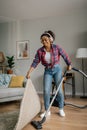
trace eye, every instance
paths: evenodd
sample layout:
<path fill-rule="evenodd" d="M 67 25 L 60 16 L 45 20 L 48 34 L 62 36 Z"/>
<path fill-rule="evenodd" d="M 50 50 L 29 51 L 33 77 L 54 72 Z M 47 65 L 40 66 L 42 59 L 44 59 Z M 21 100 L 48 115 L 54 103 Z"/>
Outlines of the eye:
<path fill-rule="evenodd" d="M 42 36 L 41 43 L 47 42 L 48 44 L 49 38 L 45 36 L 43 38 Z"/>
<path fill-rule="evenodd" d="M 47 40 L 46 39 L 42 39 L 41 42 L 42 43 L 47 42 Z"/>

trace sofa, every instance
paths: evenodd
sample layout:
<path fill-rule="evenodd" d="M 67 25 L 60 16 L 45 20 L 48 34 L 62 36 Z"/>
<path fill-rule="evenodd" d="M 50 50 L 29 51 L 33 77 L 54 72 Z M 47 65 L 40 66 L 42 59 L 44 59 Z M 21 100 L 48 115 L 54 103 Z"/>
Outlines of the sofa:
<path fill-rule="evenodd" d="M 5 102 L 7 102 L 17 100 L 21 100 L 23 96 L 25 88 L 24 76 L 18 76 L 11 74 L 0 74 L 0 103 Z"/>

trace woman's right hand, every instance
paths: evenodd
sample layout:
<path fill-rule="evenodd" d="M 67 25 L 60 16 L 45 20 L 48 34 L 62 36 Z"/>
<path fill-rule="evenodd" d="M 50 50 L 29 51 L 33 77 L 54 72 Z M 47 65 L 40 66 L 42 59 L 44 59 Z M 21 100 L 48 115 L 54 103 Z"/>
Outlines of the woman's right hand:
<path fill-rule="evenodd" d="M 26 77 L 28 80 L 30 77 L 30 73 L 28 71 Z"/>
<path fill-rule="evenodd" d="M 35 69 L 32 67 L 30 67 L 29 71 L 27 73 L 26 78 L 29 79 L 30 77 L 30 73 Z"/>

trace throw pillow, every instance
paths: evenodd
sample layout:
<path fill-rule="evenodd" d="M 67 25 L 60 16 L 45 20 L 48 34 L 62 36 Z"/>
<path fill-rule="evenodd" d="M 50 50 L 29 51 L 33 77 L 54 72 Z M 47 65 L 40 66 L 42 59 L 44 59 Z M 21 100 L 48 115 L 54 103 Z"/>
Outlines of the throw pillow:
<path fill-rule="evenodd" d="M 24 77 L 25 76 L 12 76 L 9 86 L 10 88 L 14 88 L 23 87 Z"/>
<path fill-rule="evenodd" d="M 7 88 L 9 85 L 9 81 L 10 83 L 11 77 L 13 75 L 6 74 L 0 74 L 0 88 Z"/>

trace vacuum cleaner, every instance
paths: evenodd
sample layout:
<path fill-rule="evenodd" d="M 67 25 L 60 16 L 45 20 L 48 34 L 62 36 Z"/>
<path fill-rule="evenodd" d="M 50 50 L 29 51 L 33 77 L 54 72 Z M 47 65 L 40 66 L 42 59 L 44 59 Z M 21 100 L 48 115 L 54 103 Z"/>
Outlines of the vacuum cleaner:
<path fill-rule="evenodd" d="M 66 77 L 67 71 L 65 71 L 60 83 L 59 86 L 58 86 L 54 96 L 51 98 L 51 101 L 47 111 L 46 112 L 44 116 L 41 120 L 42 121 L 31 121 L 31 123 L 33 126 L 35 128 L 39 130 L 40 129 L 42 129 L 42 125 L 45 121 L 48 113 L 52 105 L 55 104 L 57 104 L 57 106 L 58 107 L 58 103 L 56 99 L 57 95 L 59 90 L 62 85 L 62 83 L 64 80 L 65 75 Z M 65 103 L 64 101 L 64 105 L 70 105 L 81 109 L 86 108 L 87 108 L 87 105 L 86 105 L 82 106 L 84 105 L 80 106 L 75 104 L 69 103 Z M 87 75 L 82 71 L 75 68 L 72 68 L 72 70 L 79 72 L 84 76 L 87 78 Z M 53 105 L 55 106 L 56 106 L 56 105 Z M 55 102 L 56 103 L 54 103 L 54 102 Z"/>

